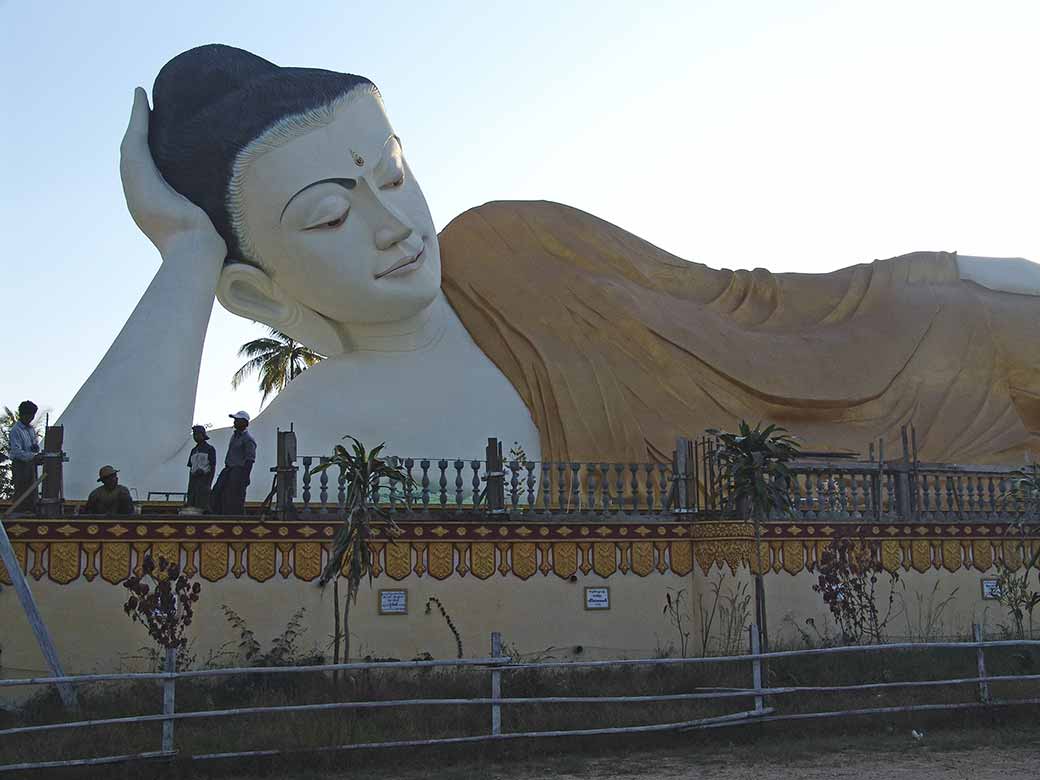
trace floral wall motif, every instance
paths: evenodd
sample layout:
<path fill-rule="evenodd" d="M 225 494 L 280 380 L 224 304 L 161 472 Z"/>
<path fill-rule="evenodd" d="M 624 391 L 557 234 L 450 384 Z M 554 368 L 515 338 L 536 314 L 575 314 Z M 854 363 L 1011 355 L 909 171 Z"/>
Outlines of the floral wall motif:
<path fill-rule="evenodd" d="M 688 575 L 696 569 L 706 574 L 713 568 L 757 567 L 752 526 L 737 522 L 681 522 L 648 518 L 646 523 L 403 522 L 401 536 L 389 538 L 385 528 L 377 525 L 372 543 L 374 575 L 396 580 L 425 575 L 437 580 L 470 576 L 482 581 L 495 576 L 512 576 L 520 580 L 551 575 L 566 579 L 580 572 L 606 578 L 619 576 Z M 139 570 L 145 554 L 178 559 L 185 572 L 213 582 L 229 577 L 249 577 L 260 584 L 277 577 L 314 581 L 322 572 L 336 528 L 335 521 L 291 523 L 173 518 L 153 520 L 17 520 L 7 527 L 19 564 L 32 577 L 65 585 L 80 578 L 117 583 Z M 814 567 L 824 549 L 837 537 L 848 536 L 872 541 L 886 570 L 989 570 L 999 558 L 1014 564 L 1019 559 L 1017 531 L 1003 523 L 902 524 L 891 525 L 770 522 L 763 525 L 761 560 L 767 573 L 792 575 Z M 1032 550 L 1040 546 L 1040 526 L 1028 529 L 1025 542 Z M 0 563 L 0 582 L 11 583 Z"/>

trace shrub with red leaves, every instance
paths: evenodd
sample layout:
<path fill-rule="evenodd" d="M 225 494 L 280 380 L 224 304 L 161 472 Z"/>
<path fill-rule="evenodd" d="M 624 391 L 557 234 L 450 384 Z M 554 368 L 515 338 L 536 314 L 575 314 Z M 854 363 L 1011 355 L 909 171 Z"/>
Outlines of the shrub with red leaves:
<path fill-rule="evenodd" d="M 818 566 L 818 580 L 812 589 L 820 594 L 838 624 L 846 643 L 855 644 L 863 641 L 880 643 L 893 612 L 894 586 L 899 577 L 898 572 L 887 572 L 881 564 L 876 546 L 868 541 L 844 537 L 836 540 L 821 554 Z M 877 603 L 879 580 L 886 575 L 889 579 L 888 603 L 884 613 Z"/>
<path fill-rule="evenodd" d="M 191 582 L 176 563 L 171 563 L 160 556 L 157 563 L 150 554 L 145 556 L 142 565 L 143 577 L 131 576 L 123 584 L 130 594 L 124 606 L 124 612 L 134 621 L 144 624 L 153 640 L 163 648 L 180 650 L 186 648 L 187 640 L 184 635 L 193 618 L 193 604 L 198 601 L 201 588 L 199 583 Z M 150 585 L 144 578 L 151 580 Z"/>

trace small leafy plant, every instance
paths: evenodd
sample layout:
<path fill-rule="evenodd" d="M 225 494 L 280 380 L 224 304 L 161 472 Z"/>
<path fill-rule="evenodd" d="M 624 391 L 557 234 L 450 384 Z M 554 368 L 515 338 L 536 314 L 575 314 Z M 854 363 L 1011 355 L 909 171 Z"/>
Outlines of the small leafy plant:
<path fill-rule="evenodd" d="M 192 582 L 181 570 L 178 564 L 169 562 L 161 555 L 156 562 L 149 553 L 142 562 L 142 577 L 130 576 L 122 585 L 130 592 L 123 611 L 134 621 L 144 624 L 150 636 L 161 648 L 183 650 L 189 645 L 184 633 L 193 621 L 193 606 L 199 599 L 201 588 L 199 582 Z"/>
<path fill-rule="evenodd" d="M 886 572 L 875 552 L 875 548 L 867 541 L 844 537 L 837 540 L 822 553 L 818 567 L 818 580 L 812 589 L 820 594 L 840 628 L 844 642 L 851 644 L 863 642 L 880 643 L 893 613 L 896 582 L 899 577 L 898 572 Z M 890 586 L 886 607 L 878 607 L 878 586 L 881 578 L 888 576 Z"/>

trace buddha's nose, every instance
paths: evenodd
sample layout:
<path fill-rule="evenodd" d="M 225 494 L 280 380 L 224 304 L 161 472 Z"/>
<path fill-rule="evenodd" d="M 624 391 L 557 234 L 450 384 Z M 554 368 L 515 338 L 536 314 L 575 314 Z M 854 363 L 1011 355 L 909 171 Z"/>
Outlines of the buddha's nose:
<path fill-rule="evenodd" d="M 379 250 L 385 250 L 408 238 L 412 232 L 412 228 L 396 217 L 392 214 L 388 214 L 386 223 L 375 231 L 375 241 L 376 245 Z"/>

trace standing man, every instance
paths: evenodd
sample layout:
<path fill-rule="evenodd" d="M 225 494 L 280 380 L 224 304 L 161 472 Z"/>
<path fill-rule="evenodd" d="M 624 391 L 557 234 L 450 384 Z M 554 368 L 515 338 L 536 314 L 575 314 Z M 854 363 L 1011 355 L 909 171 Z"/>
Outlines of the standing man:
<path fill-rule="evenodd" d="M 134 504 L 129 490 L 124 486 L 118 484 L 118 470 L 110 465 L 104 465 L 99 471 L 98 481 L 102 485 L 91 492 L 85 505 L 80 510 L 82 514 L 103 515 L 134 515 Z"/>
<path fill-rule="evenodd" d="M 43 460 L 36 431 L 32 424 L 38 409 L 37 405 L 31 401 L 25 400 L 18 405 L 18 421 L 10 428 L 8 452 L 11 462 L 14 491 L 13 498 L 15 500 L 29 489 L 37 479 L 37 467 Z M 34 513 L 37 507 L 38 489 L 34 488 L 12 511 L 14 512 Z"/>
<path fill-rule="evenodd" d="M 251 470 L 256 458 L 256 442 L 247 430 L 250 419 L 248 412 L 240 411 L 228 416 L 234 420 L 234 431 L 230 439 L 225 460 L 225 466 L 213 487 L 211 502 L 211 509 L 214 513 L 232 515 L 244 514 L 244 508 L 246 489 L 250 482 Z"/>
<path fill-rule="evenodd" d="M 207 442 L 209 438 L 204 426 L 196 425 L 192 429 L 192 433 L 196 446 L 192 449 L 188 460 L 189 478 L 186 502 L 187 506 L 205 511 L 210 508 L 211 487 L 215 473 L 216 457 L 216 452 L 214 447 Z"/>

